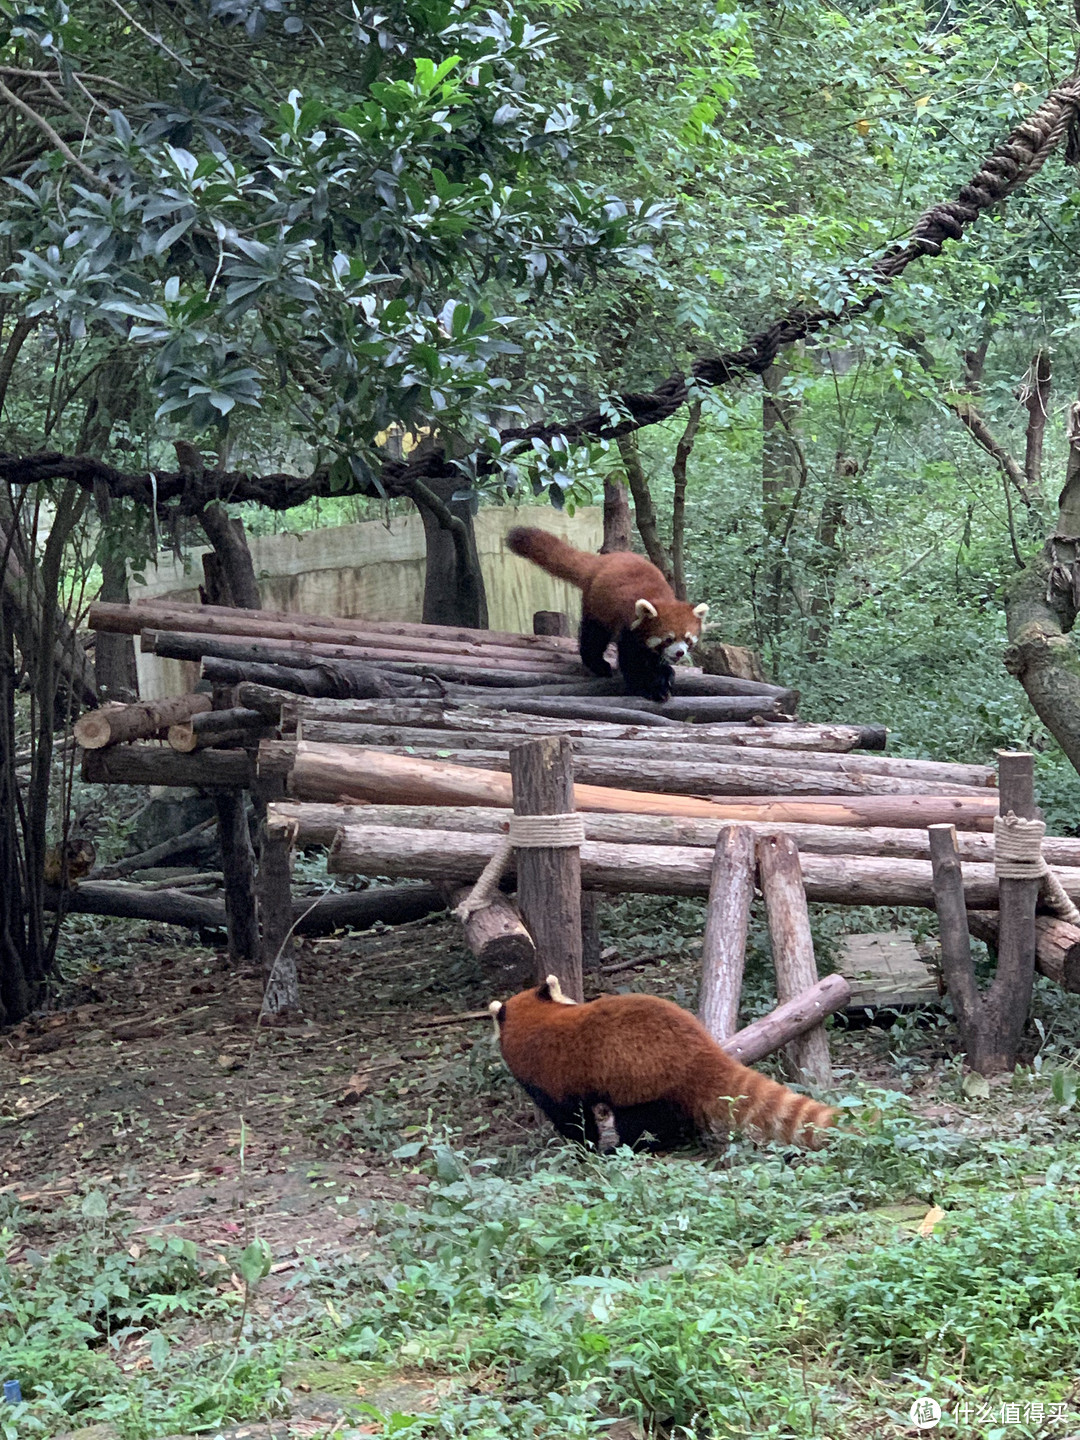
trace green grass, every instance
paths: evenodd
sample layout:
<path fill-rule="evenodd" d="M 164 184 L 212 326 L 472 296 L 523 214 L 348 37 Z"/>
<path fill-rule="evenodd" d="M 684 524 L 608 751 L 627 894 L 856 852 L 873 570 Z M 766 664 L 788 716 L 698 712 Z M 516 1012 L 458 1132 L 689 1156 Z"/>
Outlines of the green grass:
<path fill-rule="evenodd" d="M 109 1223 L 101 1197 L 71 1202 L 86 1220 L 83 1234 L 44 1257 L 27 1250 L 16 1268 L 0 1267 L 0 1373 L 20 1376 L 29 1403 L 1 1412 L 4 1438 L 54 1434 L 68 1423 L 110 1422 L 129 1440 L 182 1431 L 210 1434 L 227 1419 L 272 1414 L 292 1398 L 281 1377 L 288 1362 L 362 1365 L 372 1377 L 418 1370 L 459 1380 L 430 1416 L 385 1418 L 384 1430 L 445 1437 L 590 1436 L 625 1414 L 680 1436 L 854 1437 L 887 1412 L 902 1413 L 916 1396 L 1056 1400 L 1072 1393 L 1080 1321 L 1080 1235 L 1074 1223 L 1080 1149 L 1075 1114 L 1047 1080 L 1025 1072 L 995 1099 L 999 1121 L 1020 1124 L 1016 1135 L 965 1134 L 918 1120 L 896 1093 L 869 1093 L 848 1118 L 857 1131 L 820 1156 L 794 1158 L 739 1145 L 724 1159 L 616 1157 L 602 1162 L 556 1144 L 498 1158 L 459 1153 L 433 1136 L 409 1163 L 429 1180 L 419 1203 L 384 1205 L 373 1244 L 344 1260 L 309 1261 L 294 1275 L 288 1306 L 257 1307 L 259 1267 L 248 1267 L 250 1308 L 218 1261 L 175 1239 L 131 1251 L 131 1234 Z M 920 1235 L 917 1221 L 934 1204 L 946 1212 L 931 1234 Z M 3 1239 L 10 1249 L 21 1223 L 14 1207 Z M 246 1258 L 238 1252 L 228 1264 L 243 1275 Z"/>

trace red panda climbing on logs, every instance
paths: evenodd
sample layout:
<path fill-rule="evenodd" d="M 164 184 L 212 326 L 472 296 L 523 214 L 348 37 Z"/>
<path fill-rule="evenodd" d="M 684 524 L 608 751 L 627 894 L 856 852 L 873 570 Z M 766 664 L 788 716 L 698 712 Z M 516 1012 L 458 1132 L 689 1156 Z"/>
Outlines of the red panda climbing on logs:
<path fill-rule="evenodd" d="M 606 995 L 581 1005 L 563 996 L 557 977 L 550 975 L 544 984 L 490 1005 L 505 1064 L 561 1134 L 606 1151 L 618 1144 L 666 1150 L 700 1137 L 717 1137 L 736 1127 L 755 1138 L 819 1148 L 836 1112 L 738 1063 L 717 1044 L 695 1017 L 670 1001 L 643 994 Z"/>
<path fill-rule="evenodd" d="M 605 679 L 613 673 L 603 654 L 613 638 L 617 640 L 620 671 L 628 693 L 664 703 L 670 697 L 674 677 L 673 664 L 682 658 L 698 640 L 708 605 L 693 606 L 677 599 L 659 569 L 643 557 L 627 552 L 600 555 L 578 550 L 546 530 L 530 527 L 513 527 L 505 537 L 512 553 L 527 559 L 554 576 L 564 579 L 582 589 L 583 611 L 579 643 L 583 665 L 594 674 Z"/>

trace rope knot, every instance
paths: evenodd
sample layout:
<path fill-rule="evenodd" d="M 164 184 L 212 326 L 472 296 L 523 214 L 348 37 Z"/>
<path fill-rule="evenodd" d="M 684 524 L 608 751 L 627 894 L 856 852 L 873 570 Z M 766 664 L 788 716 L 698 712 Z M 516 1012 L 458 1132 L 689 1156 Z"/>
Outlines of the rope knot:
<path fill-rule="evenodd" d="M 1007 815 L 994 817 L 995 873 L 997 879 L 1040 880 L 1040 897 L 1059 917 L 1074 925 L 1080 925 L 1080 913 L 1056 875 L 1047 864 L 1042 853 L 1042 842 L 1046 828 L 1044 821 L 1024 819 L 1010 811 Z"/>
<path fill-rule="evenodd" d="M 469 893 L 453 910 L 453 915 L 463 923 L 475 913 L 491 905 L 515 848 L 578 848 L 585 842 L 583 817 L 576 812 L 548 815 L 511 815 L 508 833 L 500 837 L 494 853 Z"/>

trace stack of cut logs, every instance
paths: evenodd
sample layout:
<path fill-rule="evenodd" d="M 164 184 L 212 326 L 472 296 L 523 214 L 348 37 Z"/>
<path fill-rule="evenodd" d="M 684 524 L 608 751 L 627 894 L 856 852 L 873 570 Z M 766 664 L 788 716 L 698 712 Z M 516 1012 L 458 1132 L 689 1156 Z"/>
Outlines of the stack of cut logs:
<path fill-rule="evenodd" d="M 433 907 L 475 880 L 494 853 L 515 798 L 510 775 L 515 750 L 530 737 L 565 736 L 573 756 L 572 806 L 585 815 L 580 878 L 586 890 L 707 896 L 720 828 L 735 821 L 756 838 L 784 831 L 795 845 L 806 899 L 836 904 L 935 906 L 927 826 L 955 825 L 973 933 L 992 942 L 997 925 L 992 829 L 999 801 L 992 768 L 859 753 L 885 749 L 885 731 L 872 726 L 802 724 L 793 718 L 798 696 L 782 687 L 679 668 L 674 698 L 664 706 L 619 694 L 617 683 L 585 677 L 571 639 L 555 634 L 524 635 L 176 604 L 92 606 L 91 627 L 140 635 L 142 651 L 199 663 L 212 691 L 96 711 L 77 722 L 88 782 L 202 787 L 212 792 L 249 790 L 270 807 L 267 834 L 303 845 L 328 845 L 335 873 L 427 881 Z M 1063 983 L 1080 988 L 1080 930 L 1045 915 L 1040 918 L 1040 967 Z M 1047 839 L 1043 851 L 1071 898 L 1080 899 L 1080 840 Z"/>

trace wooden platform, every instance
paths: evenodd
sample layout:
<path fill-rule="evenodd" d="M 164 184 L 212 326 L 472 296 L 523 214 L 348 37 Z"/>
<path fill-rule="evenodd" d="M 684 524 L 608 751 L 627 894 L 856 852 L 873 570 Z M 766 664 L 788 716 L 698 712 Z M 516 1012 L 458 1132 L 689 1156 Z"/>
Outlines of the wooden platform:
<path fill-rule="evenodd" d="M 837 968 L 852 984 L 852 996 L 847 1007 L 848 1011 L 919 1006 L 939 1003 L 940 997 L 935 973 L 919 954 L 910 931 L 900 930 L 846 936 Z"/>

